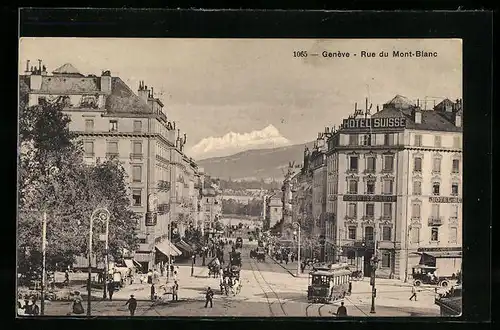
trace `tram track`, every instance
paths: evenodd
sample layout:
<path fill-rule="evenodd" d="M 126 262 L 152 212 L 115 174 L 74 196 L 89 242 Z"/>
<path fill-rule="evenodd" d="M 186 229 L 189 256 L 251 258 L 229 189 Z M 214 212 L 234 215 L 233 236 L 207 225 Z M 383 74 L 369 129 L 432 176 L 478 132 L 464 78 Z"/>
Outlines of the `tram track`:
<path fill-rule="evenodd" d="M 272 307 L 276 301 L 278 302 L 281 312 L 278 314 L 283 314 L 282 316 L 288 316 L 283 306 L 285 304 L 281 300 L 276 292 L 265 278 L 261 270 L 258 265 L 257 261 L 250 259 L 248 259 L 253 275 L 257 283 L 263 292 L 268 304 L 269 309 L 272 316 L 280 316 L 276 314 Z M 270 291 L 275 297 L 274 299 L 270 297 L 267 291 L 262 283 L 264 283 Z M 257 275 L 258 273 L 261 279 L 260 281 Z"/>
<path fill-rule="evenodd" d="M 313 303 L 309 303 L 311 304 L 308 304 L 305 310 L 306 317 L 317 317 L 317 316 L 321 317 L 325 317 L 326 316 L 322 314 L 322 308 L 328 305 L 328 304 L 323 303 L 318 306 L 318 304 Z M 309 312 L 309 308 L 311 308 L 313 306 L 317 307 L 316 311 L 318 315 L 313 315 Z"/>

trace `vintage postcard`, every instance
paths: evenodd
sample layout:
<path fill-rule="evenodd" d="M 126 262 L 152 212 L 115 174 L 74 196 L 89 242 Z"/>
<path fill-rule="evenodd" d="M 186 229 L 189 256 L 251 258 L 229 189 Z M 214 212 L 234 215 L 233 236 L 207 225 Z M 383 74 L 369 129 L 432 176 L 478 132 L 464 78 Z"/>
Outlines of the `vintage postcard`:
<path fill-rule="evenodd" d="M 325 39 L 21 38 L 19 44 L 19 124 L 17 268 L 17 317 L 43 316 L 106 317 L 316 317 L 340 318 L 457 316 L 462 312 L 462 136 L 463 116 L 462 87 L 462 41 L 458 39 Z"/>

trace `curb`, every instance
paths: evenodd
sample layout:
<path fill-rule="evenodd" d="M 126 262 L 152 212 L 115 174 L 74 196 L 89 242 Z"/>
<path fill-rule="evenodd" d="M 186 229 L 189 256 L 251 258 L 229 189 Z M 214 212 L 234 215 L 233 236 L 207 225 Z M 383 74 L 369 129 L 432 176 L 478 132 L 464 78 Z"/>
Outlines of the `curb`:
<path fill-rule="evenodd" d="M 272 260 L 281 267 L 285 270 L 291 275 L 295 278 L 305 278 L 305 276 L 296 276 L 298 275 L 292 272 L 287 268 L 280 263 L 276 261 L 273 257 L 269 255 L 269 258 Z"/>

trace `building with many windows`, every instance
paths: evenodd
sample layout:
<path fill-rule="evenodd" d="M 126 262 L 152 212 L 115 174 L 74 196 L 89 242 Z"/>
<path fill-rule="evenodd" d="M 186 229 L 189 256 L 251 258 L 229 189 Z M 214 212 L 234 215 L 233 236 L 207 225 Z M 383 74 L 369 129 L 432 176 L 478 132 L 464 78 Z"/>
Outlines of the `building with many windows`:
<path fill-rule="evenodd" d="M 335 261 L 347 262 L 370 275 L 369 261 L 376 253 L 380 261 L 377 276 L 406 280 L 414 265 L 421 263 L 437 266 L 441 273 L 457 273 L 461 268 L 462 217 L 461 213 L 462 115 L 462 100 L 454 102 L 446 99 L 430 110 L 425 110 L 399 94 L 372 115 L 368 109 L 362 110 L 356 109 L 353 115 L 344 120 L 339 130 L 334 131 L 328 140 L 327 163 L 327 212 L 332 214 L 334 224 L 326 232 L 326 249 L 333 249 Z"/>
<path fill-rule="evenodd" d="M 29 90 L 28 105 L 33 106 L 43 101 L 62 104 L 64 113 L 70 117 L 69 129 L 77 134 L 83 143 L 85 163 L 92 164 L 112 158 L 118 159 L 125 170 L 129 188 L 131 207 L 141 217 L 137 226 L 140 243 L 133 256 L 146 269 L 150 269 L 165 254 L 178 255 L 182 253 L 170 241 L 172 232 L 183 234 L 186 225 L 196 219 L 198 192 L 195 188 L 202 182 L 196 163 L 184 154 L 184 147 L 187 137 L 176 128 L 175 122 L 168 120 L 163 103 L 154 96 L 154 91 L 141 82 L 136 95 L 120 77 L 113 77 L 110 71 L 103 71 L 101 75 L 83 75 L 72 65 L 68 63 L 48 74 L 40 60 L 38 67 L 29 67 L 28 61 L 25 74 L 20 76 L 20 82 L 25 89 Z"/>

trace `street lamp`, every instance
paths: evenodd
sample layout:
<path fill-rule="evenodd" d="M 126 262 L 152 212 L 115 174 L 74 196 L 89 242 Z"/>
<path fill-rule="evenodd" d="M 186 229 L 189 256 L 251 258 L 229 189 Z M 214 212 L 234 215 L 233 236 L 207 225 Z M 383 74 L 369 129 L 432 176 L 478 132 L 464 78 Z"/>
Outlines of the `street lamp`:
<path fill-rule="evenodd" d="M 106 221 L 107 225 L 110 215 L 109 211 L 105 208 L 96 208 L 92 213 L 90 218 L 89 233 L 88 261 L 88 274 L 87 293 L 88 297 L 87 298 L 87 316 L 91 317 L 91 290 L 92 268 L 91 260 L 92 254 L 92 249 L 93 227 L 93 222 L 96 218 L 102 221 Z"/>
<path fill-rule="evenodd" d="M 194 266 L 195 258 L 195 254 L 193 254 L 192 257 L 191 272 L 191 278 L 194 274 Z"/>
<path fill-rule="evenodd" d="M 292 224 L 298 228 L 298 239 L 297 258 L 297 277 L 301 276 L 300 275 L 301 256 L 301 249 L 300 251 L 301 245 L 301 227 L 299 223 L 297 222 L 293 222 L 294 223 Z M 294 232 L 294 236 L 296 234 L 295 230 Z"/>
<path fill-rule="evenodd" d="M 378 264 L 379 261 L 377 256 L 376 255 L 371 258 L 370 262 L 371 270 L 371 278 L 370 283 L 372 287 L 371 307 L 370 313 L 375 313 L 375 300 L 376 294 L 375 279 L 375 275 Z"/>

